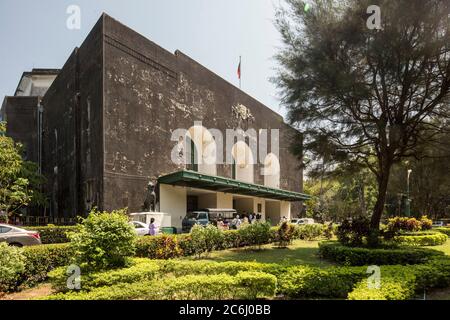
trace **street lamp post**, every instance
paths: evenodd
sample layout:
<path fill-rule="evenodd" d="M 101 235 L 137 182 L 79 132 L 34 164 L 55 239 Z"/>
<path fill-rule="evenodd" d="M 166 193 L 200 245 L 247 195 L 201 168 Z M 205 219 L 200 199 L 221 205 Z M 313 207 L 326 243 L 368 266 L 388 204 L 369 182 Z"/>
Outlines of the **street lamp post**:
<path fill-rule="evenodd" d="M 406 196 L 405 211 L 405 216 L 409 217 L 410 215 L 410 201 L 411 203 L 410 196 L 410 175 L 412 172 L 412 170 L 410 169 L 408 169 L 407 174 L 407 192 Z"/>

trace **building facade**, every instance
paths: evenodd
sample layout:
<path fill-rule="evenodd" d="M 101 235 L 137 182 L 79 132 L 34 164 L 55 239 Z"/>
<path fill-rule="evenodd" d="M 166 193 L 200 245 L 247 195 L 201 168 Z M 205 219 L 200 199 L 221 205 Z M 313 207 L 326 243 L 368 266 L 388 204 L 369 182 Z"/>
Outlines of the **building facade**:
<path fill-rule="evenodd" d="M 309 198 L 302 193 L 301 159 L 291 153 L 290 144 L 294 140 L 301 144 L 301 135 L 282 121 L 282 117 L 181 52 L 171 53 L 105 14 L 103 14 L 81 46 L 75 49 L 42 98 L 43 114 L 42 131 L 36 131 L 42 140 L 42 172 L 46 176 L 49 199 L 48 214 L 55 216 L 83 215 L 95 206 L 102 210 L 110 210 L 127 207 L 131 213 L 146 210 L 147 187 L 150 181 L 156 186 L 157 210 L 171 214 L 173 225 L 179 227 L 187 211 L 203 208 L 233 208 L 242 213 L 259 213 L 276 224 L 283 215 L 287 218 L 300 213 L 301 201 Z M 263 141 L 267 141 L 266 149 L 255 152 L 253 147 Z M 244 132 L 243 138 L 237 135 L 227 139 L 227 131 Z M 218 138 L 221 134 L 224 138 L 223 144 Z"/>

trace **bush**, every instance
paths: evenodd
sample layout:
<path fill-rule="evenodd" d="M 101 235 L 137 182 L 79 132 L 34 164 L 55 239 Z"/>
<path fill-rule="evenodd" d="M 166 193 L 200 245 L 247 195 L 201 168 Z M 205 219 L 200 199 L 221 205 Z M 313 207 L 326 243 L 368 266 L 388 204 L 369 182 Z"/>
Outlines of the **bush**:
<path fill-rule="evenodd" d="M 448 227 L 440 227 L 436 228 L 433 228 L 433 230 L 447 235 L 448 236 L 450 236 L 450 228 Z"/>
<path fill-rule="evenodd" d="M 242 271 L 252 271 L 268 273 L 277 276 L 284 272 L 286 267 L 276 264 L 269 264 L 254 262 L 241 262 L 231 261 L 221 262 L 202 260 L 198 261 L 182 260 L 160 260 L 155 261 L 158 265 L 162 274 L 171 274 L 175 276 L 183 276 L 191 274 L 222 274 L 235 275 Z"/>
<path fill-rule="evenodd" d="M 74 253 L 68 244 L 48 244 L 50 245 L 45 245 L 26 247 L 23 248 L 23 253 L 25 257 L 25 268 L 21 275 L 20 284 L 22 285 L 31 286 L 39 282 L 46 280 L 48 275 L 48 272 L 60 266 L 68 265 L 72 259 Z"/>
<path fill-rule="evenodd" d="M 363 244 L 363 239 L 369 235 L 370 227 L 370 222 L 368 218 L 364 217 L 358 217 L 351 220 L 346 219 L 338 226 L 336 234 L 339 242 L 345 245 L 355 246 L 359 246 Z"/>
<path fill-rule="evenodd" d="M 422 216 L 420 221 L 421 223 L 422 230 L 428 230 L 432 229 L 432 221 L 430 218 L 429 220 L 427 216 Z"/>
<path fill-rule="evenodd" d="M 407 231 L 412 232 L 431 229 L 432 225 L 432 221 L 425 216 L 422 216 L 420 220 L 414 219 L 416 218 L 398 217 L 390 218 L 388 221 L 387 228 L 388 232 L 396 234 L 401 231 Z"/>
<path fill-rule="evenodd" d="M 270 230 L 271 226 L 268 222 L 254 222 L 256 223 L 246 225 L 242 227 L 237 231 L 240 238 L 240 242 L 244 242 L 248 245 L 252 245 L 256 246 L 260 249 L 262 245 L 268 243 L 271 238 Z"/>
<path fill-rule="evenodd" d="M 25 227 L 26 230 L 34 231 L 39 232 L 42 244 L 66 243 L 70 241 L 69 237 L 68 237 L 67 233 L 72 231 L 72 232 L 77 230 L 77 226 L 63 226 L 47 225 L 49 226 L 31 227 Z"/>
<path fill-rule="evenodd" d="M 274 276 L 262 273 L 253 272 L 249 273 L 238 273 L 237 276 L 230 276 L 225 274 L 209 275 L 191 275 L 175 278 L 169 277 L 162 280 L 152 281 L 135 282 L 130 284 L 121 283 L 116 285 L 100 287 L 88 292 L 74 292 L 63 294 L 62 293 L 45 297 L 46 300 L 127 300 L 131 299 L 186 300 L 200 300 L 204 299 L 211 300 L 236 299 L 250 299 L 258 297 L 273 297 L 276 286 L 276 279 Z"/>
<path fill-rule="evenodd" d="M 292 243 L 293 240 L 295 235 L 295 226 L 289 223 L 285 222 L 283 222 L 280 226 L 277 231 L 277 235 L 276 240 L 278 242 L 278 246 L 281 247 L 285 247 Z"/>
<path fill-rule="evenodd" d="M 395 241 L 400 244 L 408 245 L 413 246 L 433 246 L 440 245 L 444 244 L 447 240 L 447 235 L 442 233 L 430 233 L 426 234 L 420 233 L 415 234 L 408 234 L 402 235 L 395 237 Z"/>
<path fill-rule="evenodd" d="M 215 226 L 210 224 L 203 226 L 196 224 L 191 230 L 190 234 L 192 245 L 193 250 L 195 254 L 199 257 L 204 253 L 208 254 L 212 251 L 220 247 L 223 242 L 223 235 L 220 229 Z"/>
<path fill-rule="evenodd" d="M 395 247 L 378 248 L 350 247 L 341 245 L 335 242 L 325 242 L 323 243 L 319 243 L 319 255 L 323 258 L 345 265 L 357 266 L 370 265 L 391 265 L 398 264 L 402 265 L 413 264 L 419 264 L 427 262 L 431 257 L 443 255 L 443 252 L 434 250 L 421 248 Z"/>
<path fill-rule="evenodd" d="M 324 235 L 324 231 L 329 229 L 324 227 L 324 225 L 320 224 L 307 224 L 303 225 L 297 225 L 296 228 L 296 235 L 299 239 L 311 241 L 314 240 L 318 240 Z M 328 237 L 330 238 L 333 236 L 331 235 Z"/>
<path fill-rule="evenodd" d="M 354 290 L 348 294 L 348 299 L 351 300 L 405 300 L 411 298 L 414 294 L 414 277 L 406 275 L 403 277 L 399 277 L 391 278 L 383 277 L 379 288 L 370 288 L 368 285 L 366 280 L 359 282 Z"/>
<path fill-rule="evenodd" d="M 130 268 L 117 269 L 101 272 L 82 274 L 81 290 L 85 291 L 89 291 L 99 287 L 116 285 L 122 283 L 130 283 L 151 280 L 156 276 L 159 270 L 159 267 L 157 263 L 151 260 L 145 259 L 133 259 L 133 264 Z M 49 279 L 52 284 L 52 287 L 58 292 L 64 292 L 69 291 L 67 287 L 67 267 L 62 267 L 54 270 L 49 273 Z"/>
<path fill-rule="evenodd" d="M 15 288 L 17 282 L 20 276 L 24 269 L 25 263 L 25 258 L 20 249 L 19 248 L 8 246 L 6 243 L 2 242 L 0 244 L 0 292 L 8 291 Z"/>
<path fill-rule="evenodd" d="M 183 250 L 178 240 L 178 236 L 168 235 L 163 234 L 158 236 L 146 236 L 139 239 L 136 244 L 136 256 L 140 257 L 144 257 L 152 259 L 169 259 L 179 257 L 183 255 Z M 190 244 L 190 240 L 185 242 Z"/>
<path fill-rule="evenodd" d="M 288 268 L 286 272 L 279 277 L 279 292 L 291 298 L 346 298 L 349 291 L 351 291 L 356 283 L 366 276 L 366 268 L 344 267 L 332 267 L 323 269 L 305 266 L 297 266 Z"/>
<path fill-rule="evenodd" d="M 134 255 L 135 251 L 135 242 L 137 237 L 133 228 L 128 222 L 128 218 L 124 210 L 109 212 L 98 212 L 94 209 L 87 218 L 83 219 L 78 231 L 73 233 L 68 233 L 71 240 L 71 245 L 75 252 L 75 261 L 82 269 L 86 268 L 96 270 L 126 266 L 127 258 Z"/>

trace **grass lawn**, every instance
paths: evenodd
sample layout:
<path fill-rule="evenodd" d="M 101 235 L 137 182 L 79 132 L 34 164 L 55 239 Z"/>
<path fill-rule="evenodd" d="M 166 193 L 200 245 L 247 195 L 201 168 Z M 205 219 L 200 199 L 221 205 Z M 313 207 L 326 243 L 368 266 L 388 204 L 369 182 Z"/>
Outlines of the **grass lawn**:
<path fill-rule="evenodd" d="M 320 267 L 326 267 L 332 265 L 330 262 L 321 259 L 317 256 L 318 250 L 318 241 L 308 241 L 296 240 L 287 248 L 277 248 L 275 245 L 271 244 L 263 246 L 261 250 L 255 250 L 247 248 L 232 249 L 213 252 L 206 259 L 220 262 L 229 261 L 254 261 L 262 263 L 275 263 L 287 265 L 308 265 Z M 185 259 L 193 259 L 191 256 Z"/>
<path fill-rule="evenodd" d="M 436 246 L 432 246 L 427 248 L 431 248 L 437 250 L 443 251 L 446 255 L 450 255 L 450 238 L 447 242 L 442 245 Z"/>

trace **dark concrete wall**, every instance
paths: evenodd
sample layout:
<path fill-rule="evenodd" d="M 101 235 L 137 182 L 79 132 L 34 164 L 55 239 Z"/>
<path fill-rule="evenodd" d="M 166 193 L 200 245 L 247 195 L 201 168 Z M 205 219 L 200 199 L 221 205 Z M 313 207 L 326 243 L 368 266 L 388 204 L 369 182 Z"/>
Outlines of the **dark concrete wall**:
<path fill-rule="evenodd" d="M 54 216 L 67 216 L 84 215 L 93 205 L 102 208 L 103 143 L 102 126 L 103 110 L 102 106 L 103 92 L 102 80 L 103 58 L 102 41 L 103 35 L 102 31 L 103 25 L 101 17 L 79 49 L 76 48 L 47 92 L 42 102 L 44 106 L 43 172 L 47 179 L 47 191 L 50 197 L 50 214 Z"/>
<path fill-rule="evenodd" d="M 144 192 L 148 180 L 173 171 L 181 169 L 171 161 L 170 157 L 174 142 L 170 140 L 172 130 L 179 128 L 187 129 L 194 125 L 194 121 L 202 121 L 202 125 L 207 128 L 217 128 L 225 134 L 225 129 L 233 129 L 239 126 L 239 120 L 232 116 L 232 106 L 239 104 L 245 105 L 255 117 L 255 121 L 244 128 L 251 127 L 257 129 L 280 129 L 281 188 L 296 191 L 302 191 L 302 174 L 297 159 L 289 152 L 289 142 L 294 130 L 284 124 L 280 116 L 248 95 L 180 52 L 172 54 L 130 29 L 105 15 L 104 19 L 105 45 L 105 110 L 104 127 L 105 155 L 104 201 L 106 210 L 126 206 L 132 211 L 140 210 L 144 200 Z M 222 176 L 231 177 L 231 165 L 219 165 L 217 174 Z M 255 183 L 263 184 L 264 178 L 260 173 L 261 166 L 255 166 Z"/>
<path fill-rule="evenodd" d="M 23 151 L 26 160 L 32 161 L 38 163 L 38 109 L 39 97 L 23 97 L 7 96 L 5 99 L 2 109 L 3 116 L 7 123 L 7 135 L 12 138 L 16 142 L 22 143 L 24 147 Z"/>

